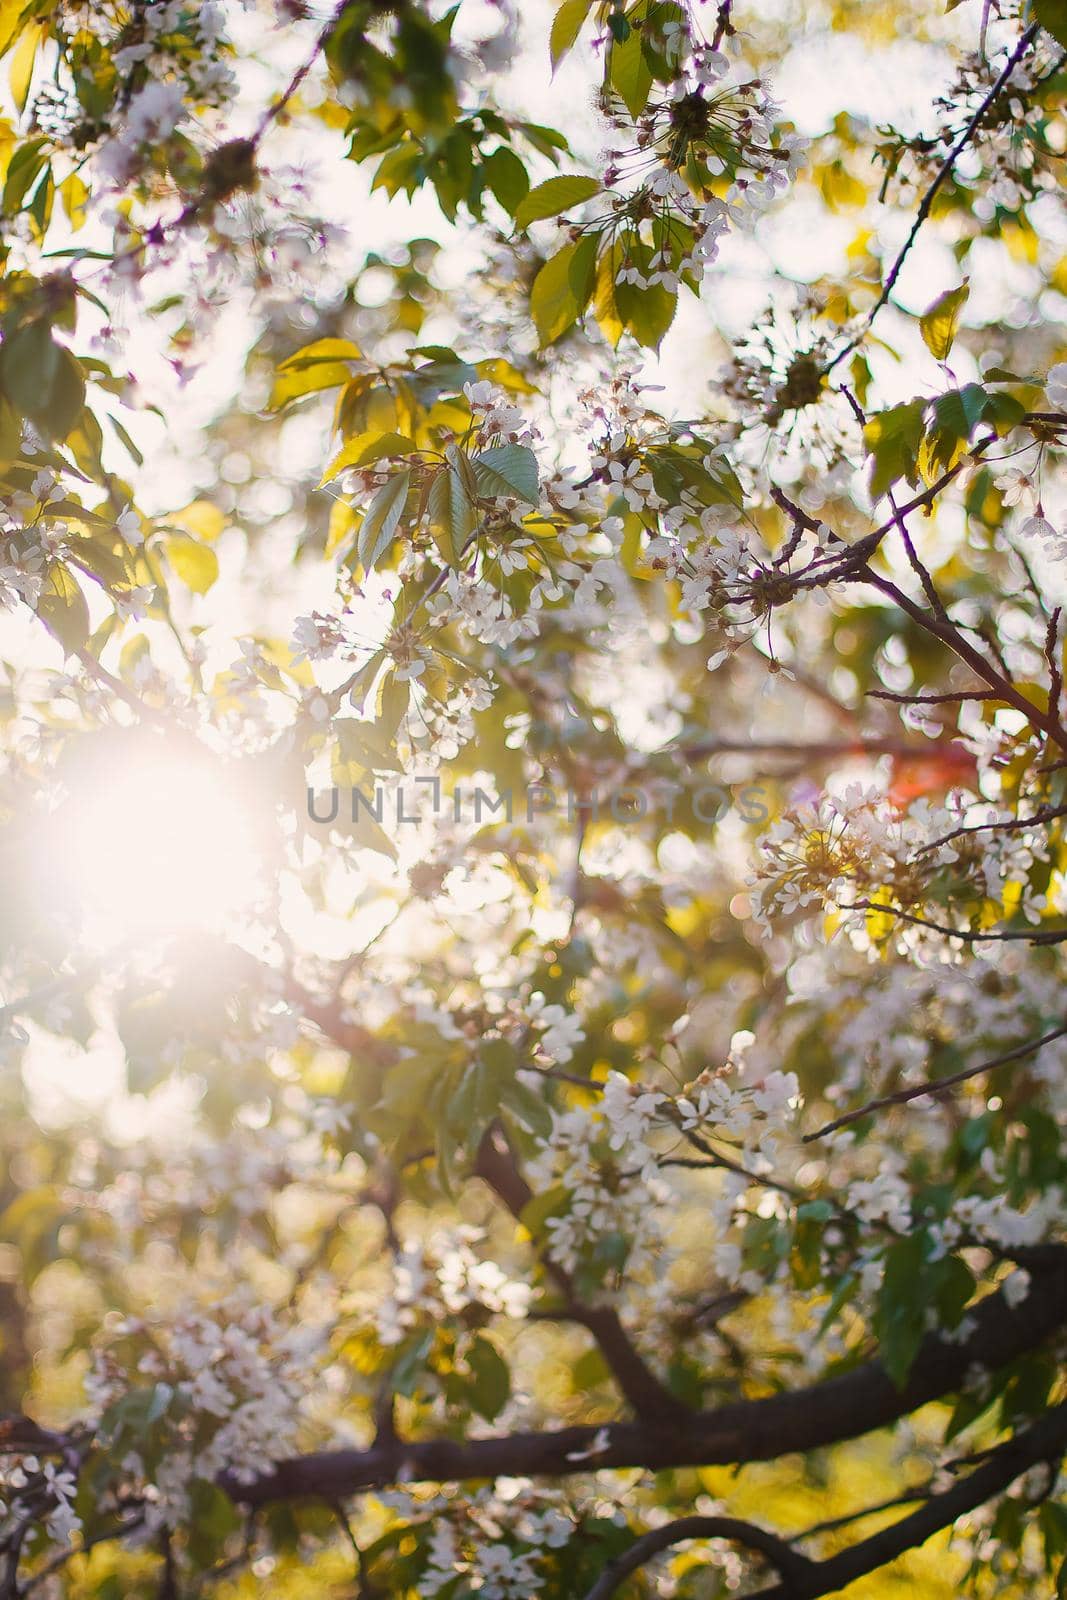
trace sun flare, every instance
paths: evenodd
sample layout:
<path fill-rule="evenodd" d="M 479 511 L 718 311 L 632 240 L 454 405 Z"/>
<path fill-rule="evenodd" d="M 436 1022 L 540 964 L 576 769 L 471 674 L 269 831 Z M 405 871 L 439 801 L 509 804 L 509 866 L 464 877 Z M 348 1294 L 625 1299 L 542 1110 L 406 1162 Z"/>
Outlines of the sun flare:
<path fill-rule="evenodd" d="M 254 900 L 262 866 L 244 804 L 207 753 L 162 749 L 137 751 L 110 780 L 84 784 L 70 801 L 70 820 L 62 845 L 63 867 L 80 910 L 86 939 L 101 944 L 173 933 L 220 930 Z"/>

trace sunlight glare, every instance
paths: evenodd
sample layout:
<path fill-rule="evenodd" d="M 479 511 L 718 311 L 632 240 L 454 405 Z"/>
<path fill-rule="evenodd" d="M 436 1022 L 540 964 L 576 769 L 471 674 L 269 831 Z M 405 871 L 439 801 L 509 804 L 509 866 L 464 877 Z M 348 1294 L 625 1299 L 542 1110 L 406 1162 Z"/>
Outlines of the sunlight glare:
<path fill-rule="evenodd" d="M 260 863 L 240 800 L 210 759 L 162 750 L 137 754 L 123 769 L 120 783 L 95 785 L 93 793 L 76 801 L 66 843 L 76 895 L 83 907 L 85 934 L 90 940 L 107 944 L 126 938 L 219 929 L 255 899 Z"/>

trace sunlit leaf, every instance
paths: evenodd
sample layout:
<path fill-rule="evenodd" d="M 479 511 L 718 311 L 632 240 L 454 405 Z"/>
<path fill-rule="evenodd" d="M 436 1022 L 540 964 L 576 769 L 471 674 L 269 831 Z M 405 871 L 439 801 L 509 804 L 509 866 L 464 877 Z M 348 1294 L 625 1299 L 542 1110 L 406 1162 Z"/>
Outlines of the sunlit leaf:
<path fill-rule="evenodd" d="M 37 614 L 68 654 L 72 654 L 84 647 L 89 636 L 90 622 L 87 601 L 78 583 L 66 566 L 59 562 L 55 562 L 49 567 L 43 588 L 37 604 Z"/>
<path fill-rule="evenodd" d="M 542 345 L 552 344 L 576 322 L 589 304 L 595 283 L 597 239 L 588 234 L 577 241 L 567 244 L 541 267 L 531 291 L 530 308 Z"/>
<path fill-rule="evenodd" d="M 527 227 L 531 222 L 555 216 L 590 198 L 601 191 L 600 181 L 592 177 L 575 174 L 554 176 L 532 189 L 514 211 L 516 227 Z"/>
<path fill-rule="evenodd" d="M 359 561 L 366 571 L 370 572 L 390 546 L 402 519 L 412 476 L 410 470 L 402 470 L 392 475 L 377 492 L 367 509 L 360 527 L 357 546 Z"/>
<path fill-rule="evenodd" d="M 593 0 L 563 0 L 554 16 L 550 32 L 550 51 L 553 71 L 574 45 L 592 8 Z"/>
<path fill-rule="evenodd" d="M 492 448 L 470 458 L 480 493 L 492 496 L 516 496 L 531 505 L 537 505 L 539 485 L 536 457 L 527 446 L 510 444 Z"/>
<path fill-rule="evenodd" d="M 170 566 L 180 580 L 197 594 L 207 593 L 217 580 L 219 573 L 218 557 L 211 546 L 195 538 L 181 534 L 171 534 L 164 539 L 164 547 Z"/>
<path fill-rule="evenodd" d="M 958 288 L 947 291 L 937 298 L 920 319 L 920 331 L 925 344 L 938 361 L 946 361 L 956 335 L 960 314 L 969 294 L 969 285 L 966 279 Z"/>

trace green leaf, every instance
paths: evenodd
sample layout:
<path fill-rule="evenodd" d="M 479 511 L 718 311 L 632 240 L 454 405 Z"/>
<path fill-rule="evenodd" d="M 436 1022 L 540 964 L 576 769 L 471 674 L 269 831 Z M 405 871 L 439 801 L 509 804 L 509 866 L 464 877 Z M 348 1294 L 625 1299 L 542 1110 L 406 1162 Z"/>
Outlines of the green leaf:
<path fill-rule="evenodd" d="M 562 1184 L 556 1184 L 550 1188 L 534 1194 L 523 1208 L 520 1217 L 520 1222 L 533 1238 L 537 1238 L 545 1232 L 545 1225 L 549 1217 L 561 1215 L 568 1210 L 571 1200 L 571 1192 Z"/>
<path fill-rule="evenodd" d="M 907 402 L 874 415 L 864 427 L 864 440 L 872 458 L 870 493 L 874 500 L 881 498 L 892 484 L 900 478 L 916 479 L 919 448 L 921 443 L 926 402 L 922 399 Z"/>
<path fill-rule="evenodd" d="M 537 506 L 539 495 L 539 482 L 536 458 L 528 447 L 516 444 L 509 444 L 492 448 L 472 457 L 471 462 L 479 493 L 488 496 L 517 496 L 531 506 Z"/>
<path fill-rule="evenodd" d="M 394 432 L 380 432 L 374 429 L 361 433 L 348 440 L 329 464 L 320 481 L 319 488 L 331 481 L 343 471 L 369 465 L 386 456 L 400 456 L 409 454 L 417 448 L 410 437 Z"/>
<path fill-rule="evenodd" d="M 27 141 L 17 148 L 8 166 L 3 189 L 2 208 L 5 216 L 12 217 L 20 210 L 23 200 L 49 160 L 48 141 L 44 136 Z"/>
<path fill-rule="evenodd" d="M 575 323 L 589 304 L 595 286 L 597 239 L 590 234 L 566 245 L 543 265 L 532 285 L 530 308 L 543 347 L 553 343 Z"/>
<path fill-rule="evenodd" d="M 506 146 L 501 146 L 486 159 L 483 168 L 485 183 L 495 197 L 512 217 L 531 189 L 529 176 L 523 163 L 513 150 Z"/>
<path fill-rule="evenodd" d="M 434 537 L 442 557 L 448 565 L 454 566 L 476 522 L 475 510 L 457 466 L 450 463 L 439 471 L 432 481 L 427 502 L 427 514 Z"/>
<path fill-rule="evenodd" d="M 515 210 L 515 222 L 517 227 L 524 228 L 535 221 L 553 217 L 590 198 L 601 191 L 602 185 L 598 179 L 577 174 L 568 174 L 549 178 L 531 190 Z"/>
<path fill-rule="evenodd" d="M 936 299 L 920 319 L 920 329 L 922 337 L 927 347 L 938 361 L 942 362 L 947 359 L 957 332 L 960 314 L 969 294 L 969 283 L 966 278 L 959 287 L 945 292 Z"/>
<path fill-rule="evenodd" d="M 967 443 L 974 428 L 981 419 L 986 408 L 988 397 L 981 385 L 974 383 L 938 396 L 933 403 L 931 421 L 922 445 L 920 465 L 924 478 L 931 482 L 955 465 L 966 452 Z"/>
<path fill-rule="evenodd" d="M 879 1353 L 886 1371 L 898 1389 L 903 1387 L 924 1335 L 926 1324 L 926 1299 L 920 1292 L 924 1270 L 927 1240 L 923 1232 L 917 1231 L 894 1243 L 886 1253 L 883 1279 L 874 1326 L 879 1340 Z"/>
<path fill-rule="evenodd" d="M 16 410 L 3 395 L 0 395 L 0 469 L 19 456 L 21 445 L 21 418 Z"/>
<path fill-rule="evenodd" d="M 563 58 L 573 46 L 592 8 L 593 0 L 565 0 L 555 13 L 550 32 L 550 50 L 553 73 Z"/>
<path fill-rule="evenodd" d="M 366 512 L 360 527 L 357 546 L 359 561 L 367 572 L 371 572 L 377 562 L 391 545 L 403 515 L 412 475 L 408 468 L 395 474 L 377 491 Z"/>
<path fill-rule="evenodd" d="M 188 588 L 199 594 L 206 594 L 216 581 L 219 574 L 219 564 L 217 555 L 211 547 L 188 535 L 182 534 L 171 534 L 164 541 L 164 547 L 169 564 L 176 575 Z"/>
<path fill-rule="evenodd" d="M 652 71 L 644 53 L 641 29 L 632 27 L 623 42 L 613 42 L 609 49 L 608 66 L 608 82 L 621 98 L 632 118 L 637 119 L 647 103 L 653 80 Z"/>
<path fill-rule="evenodd" d="M 44 586 L 37 604 L 37 615 L 69 655 L 84 647 L 89 635 L 90 623 L 87 603 L 79 585 L 69 569 L 61 563 L 55 562 L 48 570 Z"/>
<path fill-rule="evenodd" d="M 617 315 L 641 345 L 656 350 L 673 322 L 677 306 L 677 293 L 657 284 L 645 288 L 616 280 L 614 287 L 614 301 Z M 653 253 L 650 247 L 636 239 L 629 248 L 629 259 L 643 273 L 648 273 L 650 259 Z"/>
<path fill-rule="evenodd" d="M 54 438 L 64 439 L 71 433 L 82 414 L 85 401 L 85 380 L 80 363 L 69 350 L 59 346 L 58 365 L 48 398 L 47 411 L 37 419 L 40 426 Z"/>
<path fill-rule="evenodd" d="M 145 463 L 143 454 L 134 442 L 125 427 L 114 417 L 108 414 L 107 419 L 126 450 L 136 465 L 141 466 Z"/>
<path fill-rule="evenodd" d="M 1032 12 L 1042 27 L 1056 39 L 1060 45 L 1067 47 L 1067 0 L 1032 0 Z"/>
<path fill-rule="evenodd" d="M 227 1538 L 241 1526 L 241 1517 L 231 1498 L 218 1486 L 202 1478 L 195 1478 L 189 1487 L 190 1509 L 187 1533 L 190 1553 L 198 1567 L 208 1567 L 220 1556 Z"/>
<path fill-rule="evenodd" d="M 51 391 L 59 366 L 59 347 L 53 338 L 49 323 L 39 319 L 28 323 L 6 338 L 0 350 L 0 381 L 8 397 L 19 412 L 37 418 Z"/>
<path fill-rule="evenodd" d="M 547 1102 L 534 1090 L 515 1077 L 501 1089 L 502 1103 L 526 1129 L 540 1138 L 547 1140 L 552 1130 L 552 1117 Z"/>
<path fill-rule="evenodd" d="M 466 1358 L 473 1379 L 470 1396 L 473 1407 L 486 1421 L 493 1421 L 507 1402 L 511 1391 L 510 1368 L 491 1342 L 483 1335 L 478 1334 L 473 1339 Z"/>

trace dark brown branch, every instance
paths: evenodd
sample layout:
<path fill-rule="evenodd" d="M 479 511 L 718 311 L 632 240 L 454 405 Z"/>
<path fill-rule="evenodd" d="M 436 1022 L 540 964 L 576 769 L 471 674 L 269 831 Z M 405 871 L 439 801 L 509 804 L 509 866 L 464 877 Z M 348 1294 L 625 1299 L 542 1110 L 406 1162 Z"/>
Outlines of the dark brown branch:
<path fill-rule="evenodd" d="M 542 1255 L 543 1264 L 566 1298 L 561 1314 L 590 1331 L 624 1396 L 639 1417 L 669 1421 L 670 1417 L 689 1418 L 693 1413 L 661 1383 L 636 1350 L 613 1307 L 585 1305 L 577 1298 L 571 1276 L 547 1255 Z M 520 1171 L 502 1129 L 492 1128 L 480 1142 L 475 1171 L 518 1221 L 533 1194 Z"/>
<path fill-rule="evenodd" d="M 816 1568 L 816 1564 L 792 1549 L 783 1539 L 756 1525 L 728 1516 L 708 1516 L 694 1515 L 681 1518 L 648 1532 L 637 1539 L 630 1549 L 610 1563 L 587 1594 L 586 1600 L 608 1600 L 629 1575 L 637 1571 L 656 1555 L 680 1543 L 696 1539 L 722 1538 L 745 1546 L 763 1555 L 785 1580 L 787 1593 L 793 1593 L 795 1585 Z"/>
<path fill-rule="evenodd" d="M 877 574 L 868 563 L 886 534 L 913 510 L 933 502 L 944 486 L 995 441 L 995 433 L 980 439 L 965 458 L 921 494 L 897 509 L 893 517 L 852 545 L 845 546 L 838 536 L 833 536 L 844 552 L 835 565 L 816 575 L 796 579 L 796 590 L 848 579 L 870 583 L 894 603 L 926 631 L 939 639 L 997 692 L 993 695 L 1022 712 L 1029 722 L 1062 748 L 1067 750 L 1067 731 L 1050 711 L 1044 711 L 1017 689 L 1000 666 L 982 656 L 943 612 L 925 610 L 888 579 Z M 772 499 L 799 525 L 813 531 L 821 525 L 789 499 L 780 488 L 771 487 Z"/>
<path fill-rule="evenodd" d="M 1056 607 L 1049 619 L 1044 648 L 1045 659 L 1049 670 L 1049 709 L 1053 714 L 1059 705 L 1063 684 L 1063 677 L 1060 665 L 1060 656 L 1058 640 L 1058 631 L 1062 608 Z"/>
<path fill-rule="evenodd" d="M 936 1534 L 1007 1489 L 1020 1476 L 1032 1466 L 1045 1461 L 1058 1462 L 1067 1447 L 1067 1404 L 1058 1405 L 1025 1431 L 990 1454 L 985 1463 L 944 1493 L 931 1497 L 920 1509 L 833 1557 L 818 1563 L 797 1577 L 758 1592 L 752 1600 L 816 1600 L 822 1596 L 835 1594 L 861 1577 L 880 1568 L 910 1550 L 918 1548 Z"/>
<path fill-rule="evenodd" d="M 718 50 L 725 36 L 734 32 L 731 22 L 731 15 L 733 0 L 720 0 L 717 13 L 716 25 L 711 44 L 712 50 Z"/>
<path fill-rule="evenodd" d="M 937 1095 L 965 1081 L 1034 1054 L 1045 1045 L 1067 1034 L 1067 1023 L 1054 1029 L 1039 1038 L 1030 1040 L 993 1059 L 912 1088 L 904 1089 L 870 1101 L 862 1107 L 845 1114 L 812 1133 L 804 1136 L 804 1143 L 813 1142 L 887 1107 L 905 1104 L 922 1097 Z"/>
<path fill-rule="evenodd" d="M 453 1482 L 507 1476 L 558 1478 L 599 1469 L 731 1465 L 817 1449 L 885 1427 L 929 1402 L 957 1392 L 968 1368 L 975 1362 L 993 1371 L 1035 1349 L 1067 1323 L 1067 1250 L 1051 1248 L 1049 1266 L 1033 1265 L 1031 1291 L 1022 1305 L 1010 1307 L 1001 1291 L 987 1296 L 973 1308 L 974 1329 L 966 1341 L 951 1343 L 931 1334 L 925 1338 L 906 1382 L 899 1388 L 877 1360 L 820 1383 L 766 1398 L 739 1401 L 691 1415 L 521 1433 L 471 1440 L 437 1439 L 391 1442 L 370 1448 L 329 1451 L 280 1461 L 272 1471 L 248 1485 L 223 1477 L 223 1486 L 236 1502 L 253 1505 L 311 1496 L 330 1500 L 400 1482 Z"/>
<path fill-rule="evenodd" d="M 1063 749 L 1067 749 L 1067 734 L 1055 716 L 1043 711 L 1016 688 L 998 667 L 991 663 L 962 636 L 957 628 L 914 602 L 894 584 L 865 566 L 855 573 L 859 579 L 875 586 L 926 631 L 939 639 L 996 691 L 996 696 L 1022 712 L 1032 726 L 1038 728 Z"/>
<path fill-rule="evenodd" d="M 882 690 L 872 690 L 866 691 L 869 698 L 875 698 L 901 704 L 937 705 L 976 700 L 980 701 L 994 698 L 988 688 L 982 688 L 938 693 L 900 693 Z"/>
<path fill-rule="evenodd" d="M 1030 816 L 998 819 L 983 823 L 963 825 L 919 847 L 916 853 L 920 856 L 930 853 L 957 839 L 988 831 L 1012 833 L 1039 826 L 1067 815 L 1067 806 L 1044 807 Z"/>
<path fill-rule="evenodd" d="M 1054 945 L 1067 941 L 1067 929 L 1033 930 L 1018 929 L 996 930 L 973 930 L 956 928 L 930 920 L 890 905 L 868 900 L 861 900 L 840 908 L 846 911 L 868 909 L 897 917 L 910 924 L 926 928 L 969 944 L 978 944 L 990 942 L 1026 942 L 1036 946 Z"/>

